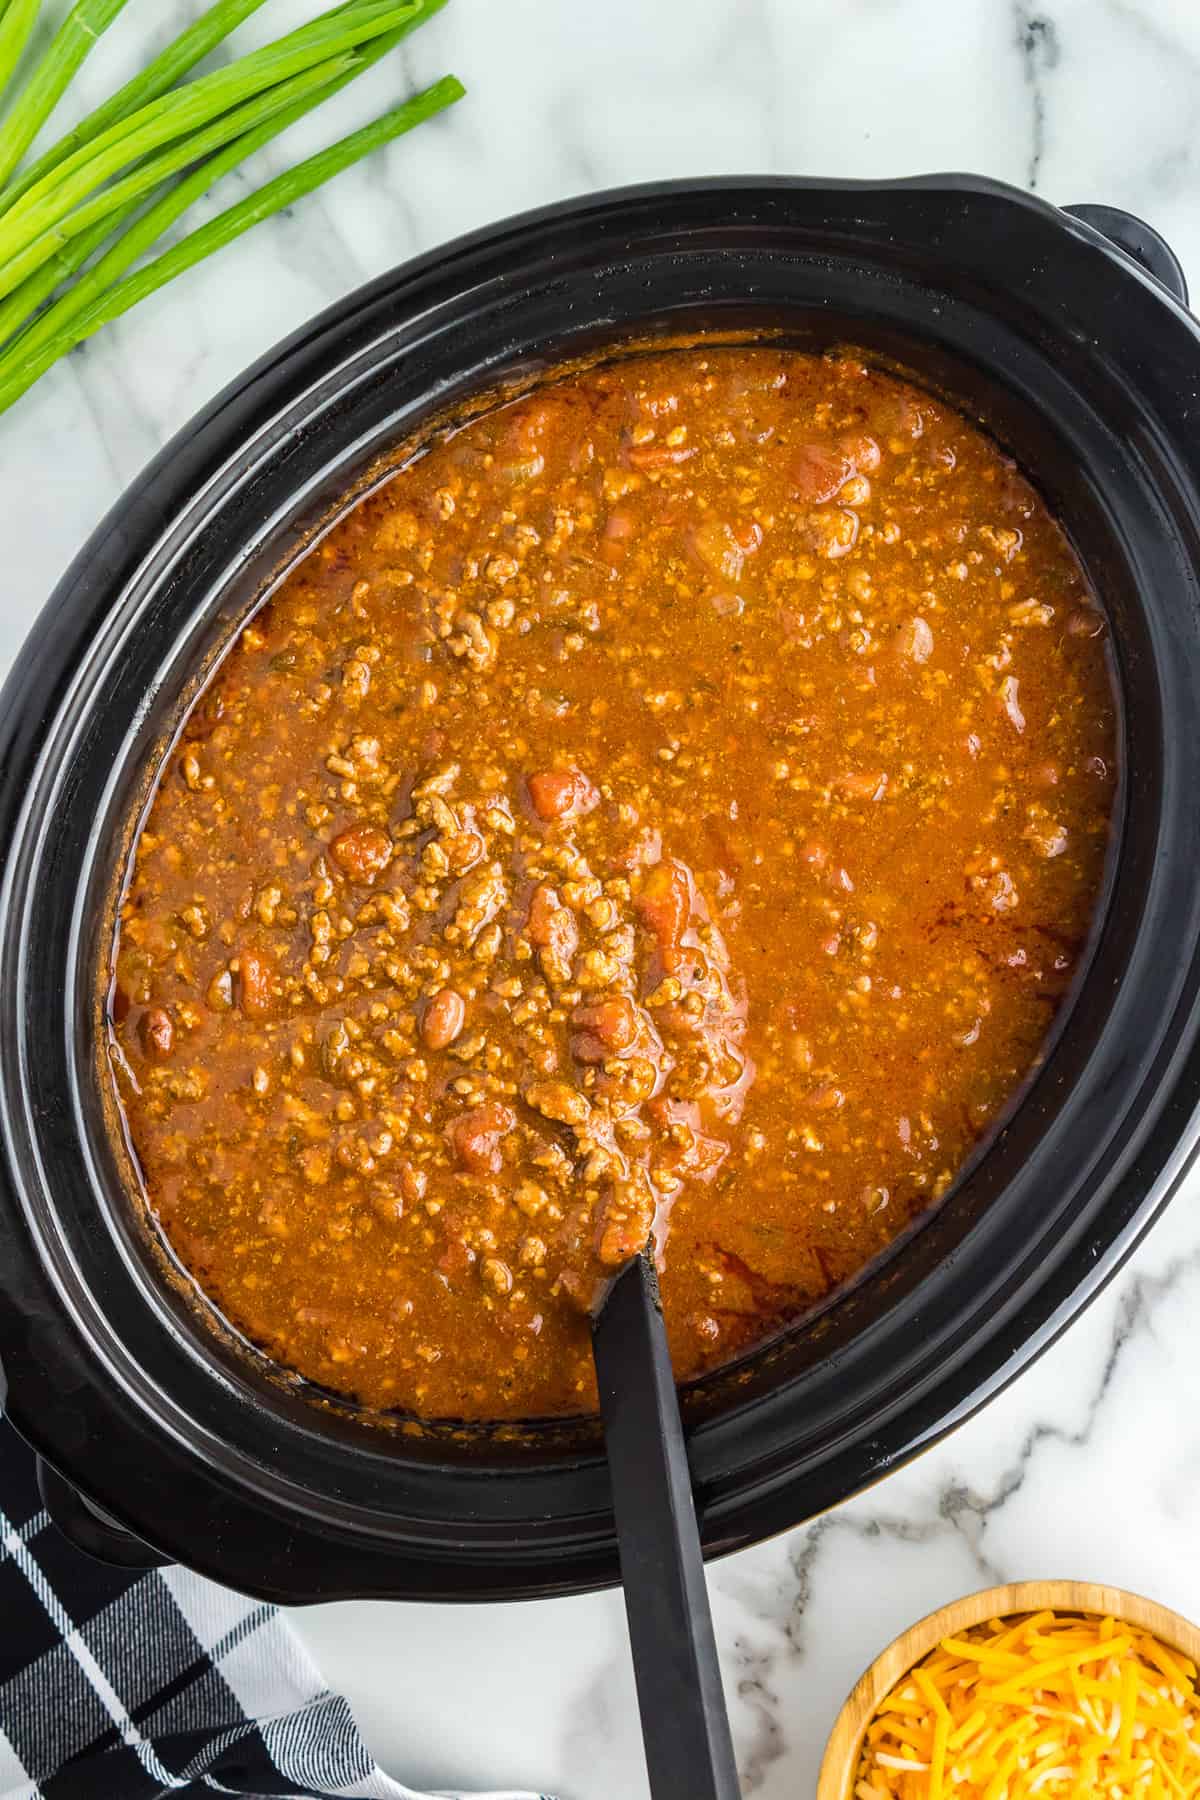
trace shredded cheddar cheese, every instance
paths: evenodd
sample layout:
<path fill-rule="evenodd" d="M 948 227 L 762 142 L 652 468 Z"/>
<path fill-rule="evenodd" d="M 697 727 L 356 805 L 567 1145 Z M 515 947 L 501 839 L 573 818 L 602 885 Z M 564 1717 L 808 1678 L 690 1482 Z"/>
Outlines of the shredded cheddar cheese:
<path fill-rule="evenodd" d="M 1200 1713 L 1195 1664 L 1135 1627 L 1105 1619 L 1045 1612 L 991 1621 L 940 1643 L 879 1705 L 865 1733 L 854 1791 L 855 1800 L 1189 1800 L 1200 1798 Z"/>

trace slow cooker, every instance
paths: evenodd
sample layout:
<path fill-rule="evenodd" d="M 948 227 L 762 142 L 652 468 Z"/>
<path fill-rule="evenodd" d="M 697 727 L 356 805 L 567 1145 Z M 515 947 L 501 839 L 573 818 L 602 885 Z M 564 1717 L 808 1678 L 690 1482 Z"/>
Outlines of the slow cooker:
<path fill-rule="evenodd" d="M 522 215 L 382 277 L 298 332 L 219 397 L 153 462 L 106 519 L 50 599 L 0 700 L 0 1345 L 10 1417 L 43 1459 L 46 1499 L 67 1529 L 99 1554 L 134 1564 L 175 1558 L 246 1592 L 292 1602 L 356 1596 L 469 1599 L 559 1594 L 615 1581 L 618 1563 L 602 1443 L 591 1421 L 514 1428 L 384 1428 L 285 1386 L 210 1328 L 164 1268 L 133 1207 L 114 1152 L 98 1070 L 96 983 L 131 814 L 198 672 L 379 455 L 480 390 L 531 383 L 562 358 L 712 331 L 810 347 L 847 342 L 904 367 L 984 424 L 1029 472 L 1068 531 L 1109 617 L 1122 696 L 1123 777 L 1109 890 L 1086 974 L 1027 1094 L 942 1204 L 866 1278 L 738 1364 L 690 1386 L 683 1397 L 704 1550 L 717 1556 L 814 1515 L 927 1446 L 1016 1375 L 1099 1290 L 1167 1200 L 1197 1146 L 1200 1053 L 1200 332 L 1171 252 L 1140 223 L 1104 207 L 1067 211 L 982 179 L 939 176 L 878 184 L 752 178 L 629 188 Z"/>

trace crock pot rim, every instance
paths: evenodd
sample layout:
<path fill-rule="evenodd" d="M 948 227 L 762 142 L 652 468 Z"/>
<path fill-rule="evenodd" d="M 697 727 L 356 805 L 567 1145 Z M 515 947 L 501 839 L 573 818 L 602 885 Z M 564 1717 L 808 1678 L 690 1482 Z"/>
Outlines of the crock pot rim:
<path fill-rule="evenodd" d="M 572 218 L 584 225 L 589 217 L 619 208 L 699 194 L 744 198 L 754 194 L 785 195 L 797 192 L 873 194 L 920 192 L 960 196 L 967 200 L 988 194 L 1024 208 L 1094 247 L 1102 247 L 1106 257 L 1121 270 L 1122 278 L 1141 283 L 1153 292 L 1157 304 L 1172 309 L 1196 337 L 1194 322 L 1127 255 L 1114 251 L 1087 226 L 1066 218 L 1044 202 L 999 184 L 968 177 L 928 175 L 888 183 L 795 181 L 785 177 L 724 179 L 711 182 L 651 183 L 543 208 L 466 237 L 372 283 L 288 339 L 215 400 L 186 431 L 154 461 L 134 489 L 143 494 L 172 470 L 186 440 L 201 435 L 229 406 L 271 379 L 281 382 L 291 360 L 397 286 L 413 283 L 427 272 L 440 269 L 478 248 L 496 245 L 545 224 Z M 872 1472 L 878 1474 L 903 1454 L 910 1454 L 937 1435 L 1009 1376 L 1018 1361 L 1025 1361 L 1061 1330 L 1062 1314 L 1071 1307 L 1065 1294 L 1009 1363 L 994 1370 L 986 1389 L 977 1386 L 970 1401 L 963 1395 L 949 1410 L 929 1408 L 901 1453 L 877 1455 Z M 1162 1200 L 1162 1181 L 1177 1176 L 1195 1130 L 1196 1069 L 1184 1083 L 1193 1103 L 1173 1157 L 1164 1157 L 1159 1179 L 1139 1210 L 1100 1258 L 1090 1256 L 1093 1271 L 1107 1278 Z M 51 617 L 49 608 L 15 670 L 5 695 L 5 709 L 0 719 L 0 748 L 9 767 L 9 752 L 21 736 L 20 699 L 26 669 L 61 649 L 65 628 Z M 72 1462 L 69 1434 L 42 1432 L 34 1386 L 20 1383 L 9 1406 L 21 1428 L 59 1467 Z M 102 553 L 107 533 L 119 528 L 128 503 L 120 503 L 66 576 L 51 607 L 73 588 L 87 592 L 90 573 L 105 560 Z M 729 1549 L 746 1540 L 746 1531 L 719 1519 L 714 1509 L 708 1539 L 710 1549 Z M 763 1494 L 753 1535 L 761 1535 L 761 1528 L 796 1521 L 779 1513 L 780 1496 L 768 1486 Z M 11 905 L 16 859 L 6 856 L 0 912 Z M 13 795 L 3 790 L 3 813 L 11 825 Z M 24 720 L 26 750 L 39 722 Z M 366 1591 L 370 1580 L 362 1575 L 347 1591 Z M 5 1327 L 0 1342 L 8 1353 L 11 1334 Z M 580 1585 L 572 1579 L 553 1587 Z M 326 1597 L 324 1592 L 315 1592 L 301 1597 Z M 608 1557 L 609 1579 L 614 1571 Z"/>

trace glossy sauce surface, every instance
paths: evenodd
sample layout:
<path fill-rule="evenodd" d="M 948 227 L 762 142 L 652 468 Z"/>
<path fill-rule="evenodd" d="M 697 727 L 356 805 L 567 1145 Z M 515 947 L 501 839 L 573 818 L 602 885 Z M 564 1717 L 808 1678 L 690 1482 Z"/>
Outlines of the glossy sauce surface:
<path fill-rule="evenodd" d="M 854 358 L 715 347 L 633 358 L 566 378 L 435 440 L 315 547 L 237 639 L 182 731 L 137 844 L 120 915 L 111 1002 L 110 1057 L 147 1198 L 179 1256 L 226 1317 L 277 1360 L 344 1394 L 431 1417 L 521 1417 L 594 1404 L 586 1310 L 601 1280 L 654 1233 L 678 1374 L 725 1360 L 850 1277 L 941 1195 L 1033 1065 L 1083 950 L 1104 867 L 1114 786 L 1114 706 L 1102 617 L 1063 535 L 1029 485 L 982 432 L 917 389 Z"/>

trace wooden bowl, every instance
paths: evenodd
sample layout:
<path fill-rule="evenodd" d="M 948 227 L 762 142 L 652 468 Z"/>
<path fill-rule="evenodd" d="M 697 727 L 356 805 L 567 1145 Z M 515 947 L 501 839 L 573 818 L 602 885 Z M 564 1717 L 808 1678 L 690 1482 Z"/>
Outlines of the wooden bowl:
<path fill-rule="evenodd" d="M 829 1737 L 818 1780 L 816 1800 L 852 1800 L 863 1737 L 879 1703 L 941 1639 L 996 1617 L 1045 1610 L 1113 1617 L 1141 1627 L 1200 1665 L 1200 1629 L 1185 1618 L 1152 1600 L 1119 1589 L 1095 1584 L 1062 1580 L 1022 1582 L 981 1591 L 938 1609 L 899 1635 L 866 1670 L 843 1705 Z"/>

